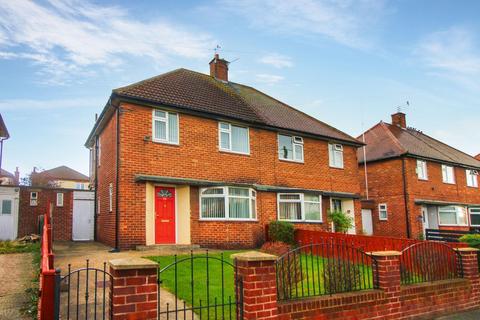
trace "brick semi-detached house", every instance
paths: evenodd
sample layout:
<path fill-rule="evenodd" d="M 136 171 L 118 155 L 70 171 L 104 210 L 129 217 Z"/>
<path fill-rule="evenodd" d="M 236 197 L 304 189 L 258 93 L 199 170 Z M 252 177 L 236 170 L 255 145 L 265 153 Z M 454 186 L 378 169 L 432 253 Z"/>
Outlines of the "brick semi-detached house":
<path fill-rule="evenodd" d="M 357 150 L 362 144 L 354 138 L 251 87 L 228 81 L 228 62 L 216 55 L 210 63 L 210 76 L 181 68 L 113 91 L 110 98 L 88 138 L 86 145 L 91 150 L 93 181 L 97 195 L 97 240 L 120 249 L 132 248 L 138 245 L 169 244 L 196 244 L 204 246 L 237 248 L 254 247 L 262 243 L 266 224 L 276 219 L 294 222 L 297 227 L 320 230 L 330 230 L 326 212 L 334 207 L 354 216 L 357 229 L 360 225 L 360 192 Z"/>
<path fill-rule="evenodd" d="M 366 147 L 358 150 L 358 155 L 362 180 L 362 195 L 365 200 L 362 203 L 362 214 L 369 216 L 368 209 L 373 210 L 373 231 L 375 235 L 384 235 L 417 238 L 422 236 L 426 228 L 441 229 L 468 230 L 470 226 L 480 226 L 480 195 L 477 176 L 480 165 L 480 161 L 471 156 L 426 135 L 420 131 L 407 127 L 405 114 L 400 112 L 392 115 L 392 124 L 381 122 L 364 133 Z M 366 175 L 364 153 L 366 156 Z"/>

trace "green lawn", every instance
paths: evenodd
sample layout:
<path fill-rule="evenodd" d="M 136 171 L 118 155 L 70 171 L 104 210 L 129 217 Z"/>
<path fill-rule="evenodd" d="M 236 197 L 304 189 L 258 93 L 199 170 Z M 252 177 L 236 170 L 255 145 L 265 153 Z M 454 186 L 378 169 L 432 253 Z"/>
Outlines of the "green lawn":
<path fill-rule="evenodd" d="M 20 253 L 31 252 L 35 252 L 40 251 L 40 244 L 39 242 L 35 243 L 21 243 L 14 241 L 0 241 L 0 254 Z"/>
<path fill-rule="evenodd" d="M 302 254 L 296 265 L 291 263 L 289 267 L 285 260 L 283 278 L 281 270 L 279 279 L 280 299 L 295 298 L 328 294 L 373 288 L 372 267 L 364 265 L 356 265 L 346 262 Z M 220 260 L 221 253 L 209 254 L 208 274 L 209 284 L 207 292 L 207 266 L 205 254 L 194 255 L 193 264 L 193 286 L 191 281 L 192 261 L 189 255 L 177 255 L 177 278 L 175 283 L 175 265 L 167 267 L 175 261 L 174 256 L 156 256 L 147 258 L 160 264 L 160 270 L 167 268 L 161 274 L 162 287 L 175 294 L 179 298 L 186 301 L 188 307 L 194 306 L 199 307 L 201 299 L 202 306 L 207 306 L 207 296 L 209 305 L 214 305 L 216 300 L 217 304 L 222 305 L 222 296 L 227 304 L 229 297 L 235 301 L 233 268 L 224 263 L 223 278 L 224 287 L 222 295 L 222 272 Z M 235 314 L 234 307 L 225 306 L 222 311 L 222 307 L 217 307 L 217 318 L 223 318 L 222 313 L 228 318 L 231 311 L 233 319 Z M 215 319 L 215 308 L 202 308 L 202 318 L 209 319 Z M 233 264 L 231 255 L 239 251 L 225 251 L 224 260 Z M 166 305 L 161 301 L 161 310 L 166 311 Z M 199 315 L 200 311 L 196 308 L 195 312 Z M 171 311 L 175 306 L 169 305 Z M 171 317 L 176 315 L 170 313 Z M 304 272 L 299 272 L 300 268 Z"/>
<path fill-rule="evenodd" d="M 234 272 L 233 267 L 226 263 L 222 263 L 217 259 L 221 259 L 221 253 L 209 254 L 208 265 L 208 278 L 207 275 L 207 260 L 205 254 L 194 254 L 194 260 L 190 259 L 190 255 L 181 255 L 177 256 L 177 279 L 175 283 L 175 264 L 161 272 L 160 277 L 162 287 L 175 294 L 179 298 L 186 301 L 188 307 L 192 306 L 196 307 L 209 305 L 213 306 L 216 301 L 218 307 L 205 308 L 201 309 L 202 318 L 209 319 L 215 319 L 215 312 L 217 312 L 217 318 L 230 318 L 230 313 L 235 320 L 235 306 L 228 305 L 221 307 L 222 303 L 228 304 L 230 298 L 233 303 L 235 301 L 234 282 Z M 174 262 L 175 256 L 154 256 L 146 258 L 159 263 L 160 271 Z M 233 261 L 231 255 L 240 251 L 225 251 L 222 258 L 233 265 Z M 166 306 L 161 300 L 161 310 L 166 311 Z M 196 308 L 195 313 L 200 314 L 200 310 Z M 192 266 L 193 268 L 193 286 L 192 283 Z M 170 314 L 170 317 L 174 318 L 175 314 Z M 222 264 L 223 266 L 223 280 L 222 277 Z M 175 307 L 170 305 L 170 310 Z M 207 287 L 207 277 L 209 282 Z M 178 307 L 183 309 L 183 305 Z"/>

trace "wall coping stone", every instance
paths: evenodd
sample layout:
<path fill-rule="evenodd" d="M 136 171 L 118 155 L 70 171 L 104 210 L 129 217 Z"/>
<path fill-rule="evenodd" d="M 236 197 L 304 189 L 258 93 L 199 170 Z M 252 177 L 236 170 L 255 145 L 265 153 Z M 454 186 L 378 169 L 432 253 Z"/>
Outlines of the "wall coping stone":
<path fill-rule="evenodd" d="M 398 256 L 402 255 L 402 253 L 398 251 L 376 251 L 367 253 L 373 256 L 383 257 L 388 256 Z"/>
<path fill-rule="evenodd" d="M 463 248 L 454 248 L 455 251 L 464 252 L 475 252 L 480 251 L 479 249 L 470 247 L 467 247 Z"/>
<path fill-rule="evenodd" d="M 142 269 L 149 269 L 154 268 L 158 269 L 158 264 L 150 260 L 149 260 L 142 258 L 123 258 L 119 259 L 114 259 L 109 261 L 109 265 L 115 270 L 121 270 Z"/>
<path fill-rule="evenodd" d="M 249 252 L 244 252 L 231 255 L 231 258 L 237 259 L 240 261 L 275 261 L 279 258 L 277 256 L 257 251 L 247 251 Z"/>

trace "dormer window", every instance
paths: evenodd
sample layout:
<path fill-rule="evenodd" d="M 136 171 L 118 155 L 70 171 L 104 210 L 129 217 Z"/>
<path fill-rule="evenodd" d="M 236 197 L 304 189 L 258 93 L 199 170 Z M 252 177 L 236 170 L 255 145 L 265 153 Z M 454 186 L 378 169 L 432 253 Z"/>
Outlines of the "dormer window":
<path fill-rule="evenodd" d="M 279 134 L 278 137 L 278 147 L 279 159 L 284 160 L 298 162 L 304 162 L 304 146 L 303 138 L 299 136 L 291 136 Z"/>

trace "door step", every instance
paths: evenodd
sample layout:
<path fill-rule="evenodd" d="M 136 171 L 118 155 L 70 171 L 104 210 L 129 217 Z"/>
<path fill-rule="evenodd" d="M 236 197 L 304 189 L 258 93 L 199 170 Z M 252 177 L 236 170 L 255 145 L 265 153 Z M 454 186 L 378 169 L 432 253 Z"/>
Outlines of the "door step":
<path fill-rule="evenodd" d="M 154 249 L 158 250 L 167 251 L 174 251 L 187 252 L 191 250 L 193 250 L 200 249 L 200 245 L 190 244 L 191 245 L 185 244 L 157 244 L 153 245 L 145 245 L 137 246 L 136 249 L 138 251 L 145 251 Z"/>

